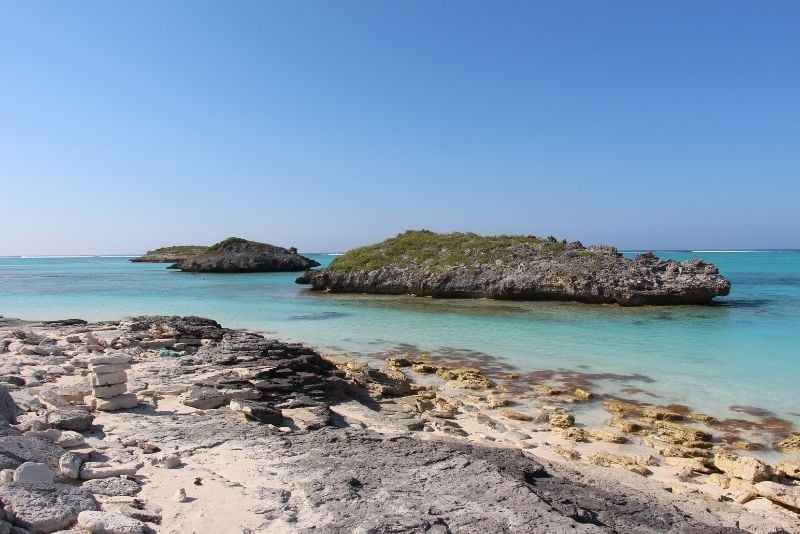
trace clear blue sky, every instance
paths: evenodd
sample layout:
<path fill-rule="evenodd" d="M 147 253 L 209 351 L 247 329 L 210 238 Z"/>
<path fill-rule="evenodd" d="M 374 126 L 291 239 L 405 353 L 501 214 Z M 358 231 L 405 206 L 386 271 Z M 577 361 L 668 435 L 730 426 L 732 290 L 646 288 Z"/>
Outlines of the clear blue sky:
<path fill-rule="evenodd" d="M 224 1 L 49 2 L 0 0 L 0 254 L 130 253 L 172 243 L 210 243 L 232 234 L 309 251 L 339 250 L 385 238 L 407 228 L 547 235 L 630 248 L 703 248 L 800 247 L 800 1 L 543 2 L 525 1 Z"/>

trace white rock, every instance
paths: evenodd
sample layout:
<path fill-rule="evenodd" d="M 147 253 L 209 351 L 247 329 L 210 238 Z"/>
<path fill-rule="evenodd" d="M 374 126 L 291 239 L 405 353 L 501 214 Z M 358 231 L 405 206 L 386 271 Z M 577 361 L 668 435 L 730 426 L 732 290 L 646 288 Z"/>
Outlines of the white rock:
<path fill-rule="evenodd" d="M 127 393 L 108 398 L 103 398 L 87 397 L 87 405 L 92 409 L 103 411 L 111 411 L 135 408 L 138 404 L 138 399 L 135 393 Z"/>
<path fill-rule="evenodd" d="M 13 482 L 14 478 L 14 469 L 4 469 L 0 471 L 0 485 L 5 485 L 11 482 Z"/>
<path fill-rule="evenodd" d="M 44 463 L 30 462 L 25 462 L 16 468 L 14 472 L 14 482 L 35 481 L 48 482 L 52 483 L 54 479 L 54 474 L 50 468 Z"/>
<path fill-rule="evenodd" d="M 91 345 L 100 345 L 100 341 L 94 333 L 89 332 L 82 335 L 80 339 L 84 344 Z"/>
<path fill-rule="evenodd" d="M 177 502 L 185 502 L 188 500 L 186 492 L 184 488 L 179 488 L 176 492 L 174 498 Z"/>
<path fill-rule="evenodd" d="M 78 516 L 78 526 L 89 531 L 91 534 L 143 534 L 148 531 L 146 524 L 141 521 L 121 515 L 113 514 L 107 512 L 93 511 L 83 511 Z"/>
<path fill-rule="evenodd" d="M 131 463 L 127 464 L 104 467 L 97 467 L 86 463 L 80 470 L 80 479 L 87 480 L 101 478 L 106 478 L 127 475 L 135 475 L 139 468 L 141 468 L 143 464 L 139 463 Z"/>
<path fill-rule="evenodd" d="M 151 464 L 157 466 L 163 467 L 169 469 L 173 469 L 180 466 L 181 462 L 180 457 L 175 454 L 163 454 L 151 458 Z"/>
<path fill-rule="evenodd" d="M 131 362 L 131 358 L 129 355 L 122 353 L 112 353 L 114 354 L 102 355 L 94 356 L 89 359 L 89 364 L 93 366 L 103 365 L 108 364 L 123 364 Z"/>
<path fill-rule="evenodd" d="M 769 481 L 764 481 L 755 484 L 756 490 L 760 496 L 765 497 L 784 506 L 792 508 L 796 510 L 800 510 L 800 487 L 784 485 Z"/>
<path fill-rule="evenodd" d="M 105 386 L 117 384 L 123 384 L 127 382 L 127 375 L 125 371 L 111 372 L 113 373 L 96 374 L 91 377 L 91 386 Z"/>
<path fill-rule="evenodd" d="M 115 385 L 101 386 L 92 386 L 92 392 L 95 397 L 102 398 L 109 398 L 126 393 L 127 389 L 127 384 L 113 384 Z"/>
<path fill-rule="evenodd" d="M 59 460 L 59 470 L 61 475 L 66 478 L 73 479 L 78 479 L 80 474 L 81 466 L 83 459 L 80 455 L 68 452 L 61 456 Z"/>
<path fill-rule="evenodd" d="M 62 431 L 60 437 L 54 442 L 58 445 L 65 448 L 69 448 L 81 446 L 85 443 L 85 439 L 80 433 L 73 431 Z"/>

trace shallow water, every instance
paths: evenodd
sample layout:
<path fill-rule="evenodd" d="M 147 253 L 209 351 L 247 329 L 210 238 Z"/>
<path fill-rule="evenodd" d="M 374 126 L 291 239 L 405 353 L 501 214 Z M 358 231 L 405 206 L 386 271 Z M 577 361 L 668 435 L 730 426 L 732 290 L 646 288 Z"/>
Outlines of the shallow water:
<path fill-rule="evenodd" d="M 721 418 L 759 418 L 732 406 L 754 406 L 800 426 L 800 251 L 757 251 L 753 252 L 656 252 L 660 256 L 682 260 L 698 256 L 717 265 L 733 283 L 732 294 L 711 307 L 659 307 L 627 308 L 555 302 L 517 302 L 482 300 L 446 300 L 398 296 L 338 295 L 312 293 L 293 283 L 296 274 L 190 274 L 166 269 L 166 264 L 135 264 L 119 257 L 0 258 L 0 315 L 30 319 L 84 318 L 92 320 L 113 319 L 135 314 L 193 314 L 215 318 L 226 326 L 255 329 L 286 339 L 306 342 L 324 351 L 354 351 L 370 354 L 386 351 L 422 352 L 504 368 L 508 366 L 524 372 L 562 370 L 564 374 L 537 373 L 537 378 L 549 383 L 585 381 L 594 389 L 650 403 L 680 403 Z M 330 255 L 310 255 L 325 265 L 334 258 Z"/>

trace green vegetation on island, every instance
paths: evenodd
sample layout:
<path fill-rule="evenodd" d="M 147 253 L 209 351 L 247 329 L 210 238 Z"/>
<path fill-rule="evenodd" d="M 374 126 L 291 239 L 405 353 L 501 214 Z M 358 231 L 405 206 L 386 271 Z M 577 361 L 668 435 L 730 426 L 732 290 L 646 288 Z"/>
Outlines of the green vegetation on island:
<path fill-rule="evenodd" d="M 146 255 L 162 254 L 185 255 L 192 255 L 201 254 L 209 250 L 210 247 L 199 245 L 187 245 L 183 246 L 168 246 L 155 249 L 147 252 Z"/>
<path fill-rule="evenodd" d="M 470 232 L 457 232 L 442 234 L 424 230 L 409 230 L 377 244 L 356 248 L 339 257 L 331 263 L 330 269 L 337 272 L 352 271 L 370 271 L 390 266 L 397 268 L 422 267 L 435 272 L 443 271 L 453 266 L 478 264 L 502 260 L 510 249 L 526 248 L 533 252 L 541 254 L 554 254 L 562 252 L 568 247 L 566 241 L 557 241 L 554 237 L 542 238 L 534 236 L 515 236 L 509 235 L 483 236 Z"/>

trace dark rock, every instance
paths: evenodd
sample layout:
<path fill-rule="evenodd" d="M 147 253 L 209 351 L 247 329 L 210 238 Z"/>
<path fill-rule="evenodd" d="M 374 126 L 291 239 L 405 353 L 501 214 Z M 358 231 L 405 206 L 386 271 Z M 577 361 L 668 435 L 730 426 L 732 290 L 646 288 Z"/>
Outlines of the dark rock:
<path fill-rule="evenodd" d="M 83 407 L 72 405 L 57 393 L 51 390 L 46 390 L 39 393 L 39 399 L 48 408 L 47 417 L 47 421 L 52 427 L 67 430 L 71 430 L 81 432 L 87 430 L 91 425 L 95 417 Z"/>
<path fill-rule="evenodd" d="M 17 386 L 23 386 L 26 384 L 26 380 L 23 377 L 15 375 L 5 375 L 0 378 L 0 381 Z"/>
<path fill-rule="evenodd" d="M 47 464 L 53 471 L 58 472 L 60 458 L 65 452 L 63 448 L 43 439 L 23 436 L 1 436 L 0 441 L 0 469 L 14 469 L 24 462 L 35 462 Z"/>
<path fill-rule="evenodd" d="M 555 465 L 547 467 L 517 451 L 496 447 L 487 448 L 471 444 L 417 439 L 411 436 L 383 436 L 357 429 L 337 430 L 327 427 L 314 432 L 294 434 L 290 437 L 292 446 L 283 450 L 290 459 L 303 450 L 303 461 L 284 464 L 304 480 L 303 493 L 309 504 L 326 518 L 325 531 L 336 532 L 579 532 L 671 532 L 686 527 L 716 532 L 741 533 L 740 529 L 715 527 L 712 516 L 693 518 L 671 503 L 670 497 L 661 496 L 662 491 L 633 491 L 622 483 L 583 481 L 568 468 Z M 387 506 L 386 495 L 392 496 L 392 506 Z M 431 530 L 434 525 L 442 526 L 444 530 Z M 697 515 L 706 506 L 697 505 Z"/>
<path fill-rule="evenodd" d="M 378 244 L 358 249 L 338 258 L 327 269 L 306 272 L 296 283 L 311 284 L 313 290 L 385 294 L 412 294 L 421 296 L 526 300 L 567 300 L 591 303 L 616 303 L 627 306 L 689 304 L 708 304 L 714 297 L 728 295 L 731 283 L 720 275 L 716 267 L 696 259 L 682 262 L 660 260 L 651 253 L 641 254 L 635 260 L 626 259 L 613 247 L 585 247 L 579 243 L 562 243 L 523 236 L 483 237 L 472 234 L 435 234 L 423 231 L 406 233 Z"/>
<path fill-rule="evenodd" d="M 232 400 L 229 406 L 231 410 L 243 413 L 248 417 L 264 423 L 271 424 L 278 426 L 282 423 L 283 416 L 280 410 L 265 404 L 247 400 Z"/>
<path fill-rule="evenodd" d="M 7 516 L 12 516 L 14 525 L 27 529 L 34 533 L 47 533 L 66 528 L 76 521 L 79 513 L 86 510 L 99 510 L 98 504 L 92 495 L 84 490 L 63 484 L 43 482 L 13 482 L 0 487 L 0 500 L 4 505 Z"/>
<path fill-rule="evenodd" d="M 22 411 L 17 405 L 9 393 L 7 387 L 0 385 L 0 415 L 12 424 L 16 424 L 18 415 L 21 415 Z"/>
<path fill-rule="evenodd" d="M 43 321 L 43 324 L 49 326 L 81 326 L 89 324 L 86 320 L 74 318 L 69 319 L 53 320 L 47 321 Z"/>
<path fill-rule="evenodd" d="M 225 329 L 217 322 L 211 319 L 193 316 L 137 316 L 133 317 L 127 317 L 120 322 L 119 326 L 135 334 L 139 333 L 143 336 L 156 334 L 174 338 L 190 338 L 220 340 L 229 330 Z"/>
<path fill-rule="evenodd" d="M 319 263 L 287 249 L 268 244 L 255 242 L 237 238 L 229 238 L 209 248 L 207 252 L 178 261 L 172 266 L 186 272 L 236 273 L 257 272 L 283 272 L 302 271 L 319 265 Z"/>

